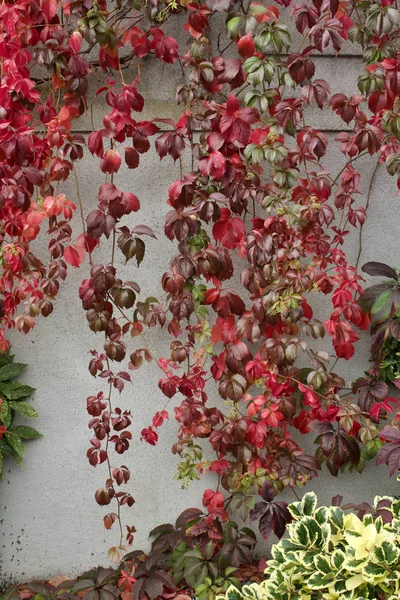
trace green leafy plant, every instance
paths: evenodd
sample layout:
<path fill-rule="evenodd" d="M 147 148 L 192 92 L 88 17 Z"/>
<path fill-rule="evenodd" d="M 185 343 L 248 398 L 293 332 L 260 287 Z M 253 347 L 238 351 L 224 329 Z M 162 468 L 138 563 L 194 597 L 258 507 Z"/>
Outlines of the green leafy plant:
<path fill-rule="evenodd" d="M 381 515 L 366 514 L 361 518 L 354 513 L 346 514 L 340 506 L 317 507 L 317 496 L 312 492 L 306 494 L 301 501 L 292 504 L 288 507 L 294 521 L 288 526 L 288 537 L 272 547 L 272 559 L 268 564 L 266 580 L 259 585 L 244 586 L 242 592 L 231 586 L 220 599 L 231 600 L 352 600 L 398 600 L 400 593 L 400 501 L 391 498 L 386 509 L 389 519 L 383 519 Z M 374 503 L 375 509 L 383 500 L 378 496 Z"/>
<path fill-rule="evenodd" d="M 16 379 L 25 369 L 27 365 L 13 362 L 14 357 L 8 352 L 4 354 L 0 354 L 0 480 L 2 475 L 3 457 L 9 455 L 22 467 L 25 449 L 23 441 L 41 437 L 40 433 L 32 427 L 25 425 L 13 425 L 14 418 L 17 413 L 29 418 L 38 418 L 38 414 L 34 408 L 27 402 L 28 397 L 33 393 L 34 389 L 33 387 L 20 383 Z"/>
<path fill-rule="evenodd" d="M 79 600 L 78 595 L 73 594 L 71 591 L 71 587 L 74 582 L 64 580 L 67 579 L 62 577 L 63 581 L 57 584 L 56 580 L 49 582 L 32 582 L 23 586 L 12 586 L 7 589 L 3 595 L 0 594 L 0 600 L 22 600 L 22 598 L 35 600 Z"/>
<path fill-rule="evenodd" d="M 253 552 L 256 544 L 256 537 L 252 530 L 245 527 L 240 529 L 238 525 L 227 518 L 225 511 L 218 503 L 220 499 L 217 493 L 217 497 L 213 496 L 214 507 L 209 514 L 197 508 L 188 508 L 177 518 L 175 525 L 165 524 L 156 527 L 150 534 L 153 539 L 150 553 L 146 556 L 140 549 L 124 556 L 123 568 L 133 573 L 136 580 L 133 586 L 133 600 L 143 597 L 158 598 L 173 592 L 185 593 L 200 600 L 214 600 L 217 594 L 224 593 L 231 585 L 240 586 L 242 582 L 253 577 L 260 577 L 261 572 L 253 562 L 254 558 Z"/>
<path fill-rule="evenodd" d="M 371 314 L 371 332 L 372 338 L 371 353 L 375 368 L 379 370 L 380 379 L 388 383 L 396 382 L 400 377 L 400 285 L 399 274 L 391 267 L 383 263 L 369 262 L 362 267 L 363 271 L 372 276 L 386 278 L 382 282 L 368 287 L 358 302 L 364 311 Z"/>

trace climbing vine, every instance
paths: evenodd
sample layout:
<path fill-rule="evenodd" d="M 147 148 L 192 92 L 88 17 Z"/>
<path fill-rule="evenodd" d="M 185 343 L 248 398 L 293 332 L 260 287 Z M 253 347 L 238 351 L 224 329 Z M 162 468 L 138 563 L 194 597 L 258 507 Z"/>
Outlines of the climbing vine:
<path fill-rule="evenodd" d="M 147 362 L 155 361 L 160 371 L 160 405 L 152 421 L 141 431 L 141 441 L 156 446 L 165 420 L 174 417 L 178 424 L 173 453 L 179 456 L 177 479 L 185 486 L 205 472 L 215 472 L 215 488 L 204 491 L 204 512 L 196 513 L 189 536 L 220 549 L 226 528 L 236 514 L 257 523 L 262 536 L 282 535 L 290 516 L 284 501 L 274 499 L 284 489 L 301 487 L 326 467 L 334 477 L 344 469 L 362 469 L 367 459 L 374 457 L 389 434 L 381 431 L 385 418 L 397 408 L 377 367 L 349 388 L 340 375 L 340 359 L 351 360 L 360 331 L 369 329 L 371 306 L 362 303 L 364 280 L 358 269 L 362 247 L 362 232 L 372 194 L 372 181 L 362 185 L 358 159 L 370 160 L 373 179 L 381 163 L 394 178 L 400 175 L 400 106 L 399 13 L 394 2 L 315 0 L 303 2 L 280 0 L 276 5 L 228 0 L 131 2 L 18 0 L 0 5 L 0 87 L 1 349 L 8 349 L 7 329 L 30 332 L 39 314 L 47 316 L 71 265 L 84 272 L 79 294 L 89 327 L 96 335 L 88 369 L 99 385 L 96 394 L 86 399 L 92 435 L 87 455 L 90 464 L 104 469 L 105 480 L 94 497 L 105 508 L 104 526 L 119 533 L 110 555 L 118 562 L 134 539 L 135 527 L 122 514 L 134 504 L 129 468 L 122 456 L 135 441 L 130 428 L 134 415 L 123 393 Z M 149 242 L 156 247 L 157 236 L 140 218 L 140 200 L 124 183 L 120 165 L 136 170 L 145 152 L 156 152 L 160 159 L 179 164 L 179 179 L 166 182 L 167 206 L 161 198 L 158 210 L 165 213 L 165 235 L 171 242 L 170 268 L 162 277 L 163 297 L 144 297 L 134 278 Z M 165 70 L 179 62 L 183 79 L 175 94 L 182 115 L 175 121 L 158 114 L 153 120 L 140 120 L 147 99 L 141 93 L 141 73 L 153 59 L 165 63 Z M 356 94 L 349 97 L 315 75 L 315 57 L 326 52 L 340 53 L 344 44 L 354 43 L 364 55 Z M 82 198 L 76 164 L 87 153 L 98 166 L 97 207 L 90 211 Z M 337 115 L 344 129 L 333 139 L 308 122 L 309 105 Z M 105 108 L 100 130 L 94 127 L 87 139 L 73 132 L 78 118 L 92 113 L 95 102 Z M 171 339 L 169 356 L 158 356 L 145 333 L 151 328 L 165 330 Z M 347 235 L 359 236 L 360 248 L 356 266 L 349 262 L 344 248 Z M 293 430 L 316 437 L 316 455 L 307 454 L 293 436 Z M 344 164 L 337 174 L 330 171 L 327 155 L 333 147 L 341 152 Z M 320 321 L 312 308 L 322 295 L 330 299 L 331 308 Z M 35 252 L 35 241 L 40 234 L 49 236 L 47 260 Z M 118 271 L 117 252 L 131 265 L 129 281 L 122 280 Z M 187 36 L 184 45 L 168 34 L 172 23 Z M 74 198 L 67 198 L 61 191 L 68 178 L 76 184 Z M 100 263 L 96 253 L 100 244 L 108 250 L 108 260 Z M 320 350 L 320 338 L 329 337 L 332 351 Z"/>

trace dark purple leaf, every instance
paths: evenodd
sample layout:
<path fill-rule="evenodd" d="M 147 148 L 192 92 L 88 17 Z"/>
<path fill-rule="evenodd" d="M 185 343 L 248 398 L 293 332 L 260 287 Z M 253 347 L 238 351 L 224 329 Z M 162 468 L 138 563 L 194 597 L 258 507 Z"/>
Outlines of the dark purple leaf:
<path fill-rule="evenodd" d="M 182 512 L 176 521 L 176 527 L 179 528 L 188 524 L 189 523 L 198 519 L 203 515 L 203 513 L 200 509 L 194 508 L 189 508 Z"/>
<path fill-rule="evenodd" d="M 154 233 L 151 228 L 145 225 L 138 225 L 132 229 L 132 233 L 134 234 L 141 235 L 147 235 L 155 239 L 157 239 L 155 234 Z"/>
<path fill-rule="evenodd" d="M 362 266 L 362 271 L 372 276 L 379 276 L 397 280 L 398 277 L 396 271 L 388 265 L 378 262 L 368 262 Z"/>
<path fill-rule="evenodd" d="M 275 497 L 275 492 L 272 483 L 268 480 L 266 480 L 263 485 L 261 489 L 261 497 L 267 502 L 272 502 Z"/>
<path fill-rule="evenodd" d="M 379 434 L 380 438 L 386 441 L 395 443 L 400 444 L 400 431 L 398 428 L 392 427 L 385 427 Z"/>

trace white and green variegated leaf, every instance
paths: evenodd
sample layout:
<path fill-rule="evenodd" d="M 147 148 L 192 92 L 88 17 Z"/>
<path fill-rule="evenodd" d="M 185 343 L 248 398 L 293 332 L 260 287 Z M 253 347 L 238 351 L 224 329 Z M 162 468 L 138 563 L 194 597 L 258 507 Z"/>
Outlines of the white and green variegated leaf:
<path fill-rule="evenodd" d="M 346 580 L 346 589 L 349 591 L 355 590 L 357 588 L 361 586 L 365 583 L 365 581 L 362 574 L 360 573 L 356 573 L 358 574 L 353 575 Z"/>
<path fill-rule="evenodd" d="M 341 508 L 339 507 L 331 507 L 330 510 L 330 520 L 333 525 L 339 530 L 342 530 L 344 527 L 344 514 Z"/>
<path fill-rule="evenodd" d="M 306 549 L 312 546 L 317 546 L 321 543 L 322 537 L 322 533 L 320 524 L 312 517 L 306 516 L 294 525 L 293 532 L 293 537 L 295 541 L 302 545 Z"/>
<path fill-rule="evenodd" d="M 334 579 L 334 574 L 331 573 L 326 575 L 319 572 L 315 572 L 308 578 L 307 582 L 307 586 L 312 590 L 323 589 L 331 585 Z"/>
<path fill-rule="evenodd" d="M 272 548 L 272 552 L 273 560 L 277 562 L 277 565 L 285 560 L 285 553 L 282 551 L 280 543 L 276 543 Z M 269 564 L 272 564 L 273 561 L 269 561 Z"/>
<path fill-rule="evenodd" d="M 228 588 L 228 589 L 225 596 L 226 600 L 243 600 L 243 596 L 239 590 L 236 587 L 232 586 Z M 223 598 L 220 595 L 219 598 Z"/>
<path fill-rule="evenodd" d="M 398 568 L 396 571 L 390 570 L 385 580 L 385 582 L 381 582 L 380 585 L 382 587 L 387 584 L 392 584 L 392 582 L 395 586 L 397 590 L 398 587 L 400 592 L 400 571 Z M 389 588 L 388 591 L 390 591 Z"/>
<path fill-rule="evenodd" d="M 331 560 L 332 567 L 337 571 L 341 570 L 343 568 L 345 561 L 346 557 L 344 552 L 342 550 L 338 549 L 332 553 Z"/>
<path fill-rule="evenodd" d="M 243 600 L 263 600 L 265 597 L 262 592 L 262 590 L 260 586 L 256 584 L 251 584 L 253 585 L 244 585 L 242 589 L 243 595 Z"/>
<path fill-rule="evenodd" d="M 394 563 L 399 561 L 400 552 L 400 548 L 389 541 L 385 540 L 380 546 L 376 546 L 373 550 L 374 558 L 378 563 L 383 563 L 386 565 L 390 565 Z"/>
<path fill-rule="evenodd" d="M 241 591 L 234 586 L 230 586 L 226 592 L 225 596 L 217 596 L 216 600 L 267 600 L 267 597 L 264 592 L 261 586 L 255 583 L 250 585 L 244 585 Z"/>
<path fill-rule="evenodd" d="M 399 499 L 395 499 L 392 503 L 391 509 L 395 517 L 400 518 L 400 501 Z"/>
<path fill-rule="evenodd" d="M 311 545 L 310 534 L 309 530 L 305 523 L 301 520 L 302 521 L 297 522 L 293 528 L 293 534 L 292 536 L 293 540 L 305 549 L 306 549 Z"/>
<path fill-rule="evenodd" d="M 369 562 L 362 569 L 362 574 L 363 578 L 366 582 L 373 583 L 377 583 L 383 579 L 387 577 L 388 571 L 382 566 L 375 563 Z"/>
<path fill-rule="evenodd" d="M 395 530 L 399 531 L 400 529 L 400 516 L 399 518 L 395 517 L 392 522 L 392 526 Z"/>
<path fill-rule="evenodd" d="M 336 579 L 333 585 L 333 589 L 336 594 L 342 594 L 346 592 L 346 580 L 343 578 L 339 578 L 341 579 Z"/>
<path fill-rule="evenodd" d="M 319 555 L 315 556 L 313 562 L 315 566 L 315 567 L 320 573 L 327 574 L 331 574 L 332 570 L 330 562 L 327 557 L 319 554 Z"/>
<path fill-rule="evenodd" d="M 280 541 L 272 550 L 273 560 L 269 562 L 266 573 L 267 579 L 263 586 L 265 594 L 261 600 L 322 600 L 327 598 L 341 600 L 370 600 L 383 597 L 387 600 L 400 600 L 400 519 L 394 518 L 391 524 L 386 523 L 379 517 L 375 519 L 370 515 L 361 520 L 344 518 L 343 510 L 337 507 L 316 507 L 311 493 L 309 506 L 306 498 L 301 502 L 293 503 L 290 508 L 295 521 L 288 528 L 289 537 Z M 367 558 L 356 559 L 356 548 L 368 548 Z M 374 544 L 370 535 L 375 533 L 379 535 Z"/>
<path fill-rule="evenodd" d="M 375 525 L 376 527 L 379 520 L 381 525 L 382 524 L 382 520 L 381 517 L 378 517 L 374 522 L 374 519 L 372 515 L 370 514 L 366 514 L 363 518 L 363 523 L 366 527 L 367 526 L 374 523 L 375 521 Z"/>
<path fill-rule="evenodd" d="M 304 495 L 301 502 L 303 515 L 308 516 L 313 516 L 317 505 L 317 497 L 315 493 L 313 492 L 309 492 Z"/>
<path fill-rule="evenodd" d="M 320 524 L 327 523 L 329 518 L 329 510 L 327 507 L 323 506 L 318 508 L 317 508 L 314 513 L 314 517 Z"/>
<path fill-rule="evenodd" d="M 383 520 L 381 516 L 378 516 L 374 521 L 372 518 L 372 522 L 373 522 L 378 533 L 380 533 L 382 530 L 384 526 Z"/>
<path fill-rule="evenodd" d="M 314 563 L 315 553 L 310 551 L 311 552 L 304 553 L 306 552 L 299 553 L 299 564 L 302 565 L 308 569 L 313 569 L 314 567 Z"/>
<path fill-rule="evenodd" d="M 364 562 L 363 560 L 358 560 L 352 557 L 348 558 L 346 556 L 346 559 L 344 565 L 345 568 L 350 571 L 357 571 L 361 569 Z M 354 553 L 354 549 L 349 549 L 349 553 L 353 554 Z"/>
<path fill-rule="evenodd" d="M 305 517 L 304 522 L 306 523 L 310 533 L 310 538 L 312 545 L 320 546 L 323 540 L 323 536 L 321 526 L 314 518 L 310 517 Z"/>
<path fill-rule="evenodd" d="M 294 519 L 298 519 L 302 517 L 303 515 L 302 506 L 302 504 L 299 500 L 298 502 L 294 502 L 287 506 L 290 513 Z"/>

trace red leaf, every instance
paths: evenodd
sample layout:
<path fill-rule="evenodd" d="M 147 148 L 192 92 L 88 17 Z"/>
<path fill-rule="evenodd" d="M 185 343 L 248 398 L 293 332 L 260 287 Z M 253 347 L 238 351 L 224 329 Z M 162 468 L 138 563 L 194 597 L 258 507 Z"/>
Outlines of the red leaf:
<path fill-rule="evenodd" d="M 199 169 L 203 176 L 211 176 L 218 180 L 221 179 L 225 172 L 225 157 L 221 152 L 217 151 L 212 151 L 209 156 L 203 158 L 199 160 Z"/>
<path fill-rule="evenodd" d="M 96 131 L 89 134 L 88 141 L 88 145 L 89 151 L 93 154 L 97 155 L 98 157 L 102 157 L 104 153 L 103 140 L 102 136 L 101 131 Z"/>
<path fill-rule="evenodd" d="M 126 147 L 125 150 L 125 161 L 128 167 L 128 168 L 133 169 L 138 167 L 139 163 L 139 155 L 136 149 L 128 147 Z"/>
<path fill-rule="evenodd" d="M 243 222 L 240 218 L 236 217 L 230 218 L 230 213 L 229 209 L 223 208 L 221 210 L 222 216 L 215 224 L 213 228 L 213 234 L 216 240 L 220 241 L 223 246 L 229 249 L 234 249 L 242 238 L 244 236 L 245 230 Z"/>
<path fill-rule="evenodd" d="M 79 245 L 69 246 L 64 249 L 64 257 L 67 263 L 76 268 L 80 266 L 84 260 L 86 255 L 86 251 L 83 247 Z"/>
<path fill-rule="evenodd" d="M 247 58 L 252 57 L 255 51 L 255 46 L 252 35 L 253 34 L 249 33 L 238 40 L 238 50 L 240 54 L 243 58 Z"/>
<path fill-rule="evenodd" d="M 71 36 L 69 42 L 69 44 L 74 54 L 77 54 L 81 48 L 82 42 L 82 36 L 80 32 L 78 31 L 74 31 Z"/>
<path fill-rule="evenodd" d="M 106 151 L 104 157 L 101 161 L 100 166 L 102 172 L 106 173 L 110 173 L 110 174 L 118 172 L 121 164 L 121 158 L 118 151 L 114 149 Z"/>
<path fill-rule="evenodd" d="M 56 1 L 58 0 L 42 0 L 42 9 L 43 13 L 45 16 L 47 21 L 51 21 L 54 17 L 56 15 L 58 2 Z"/>

